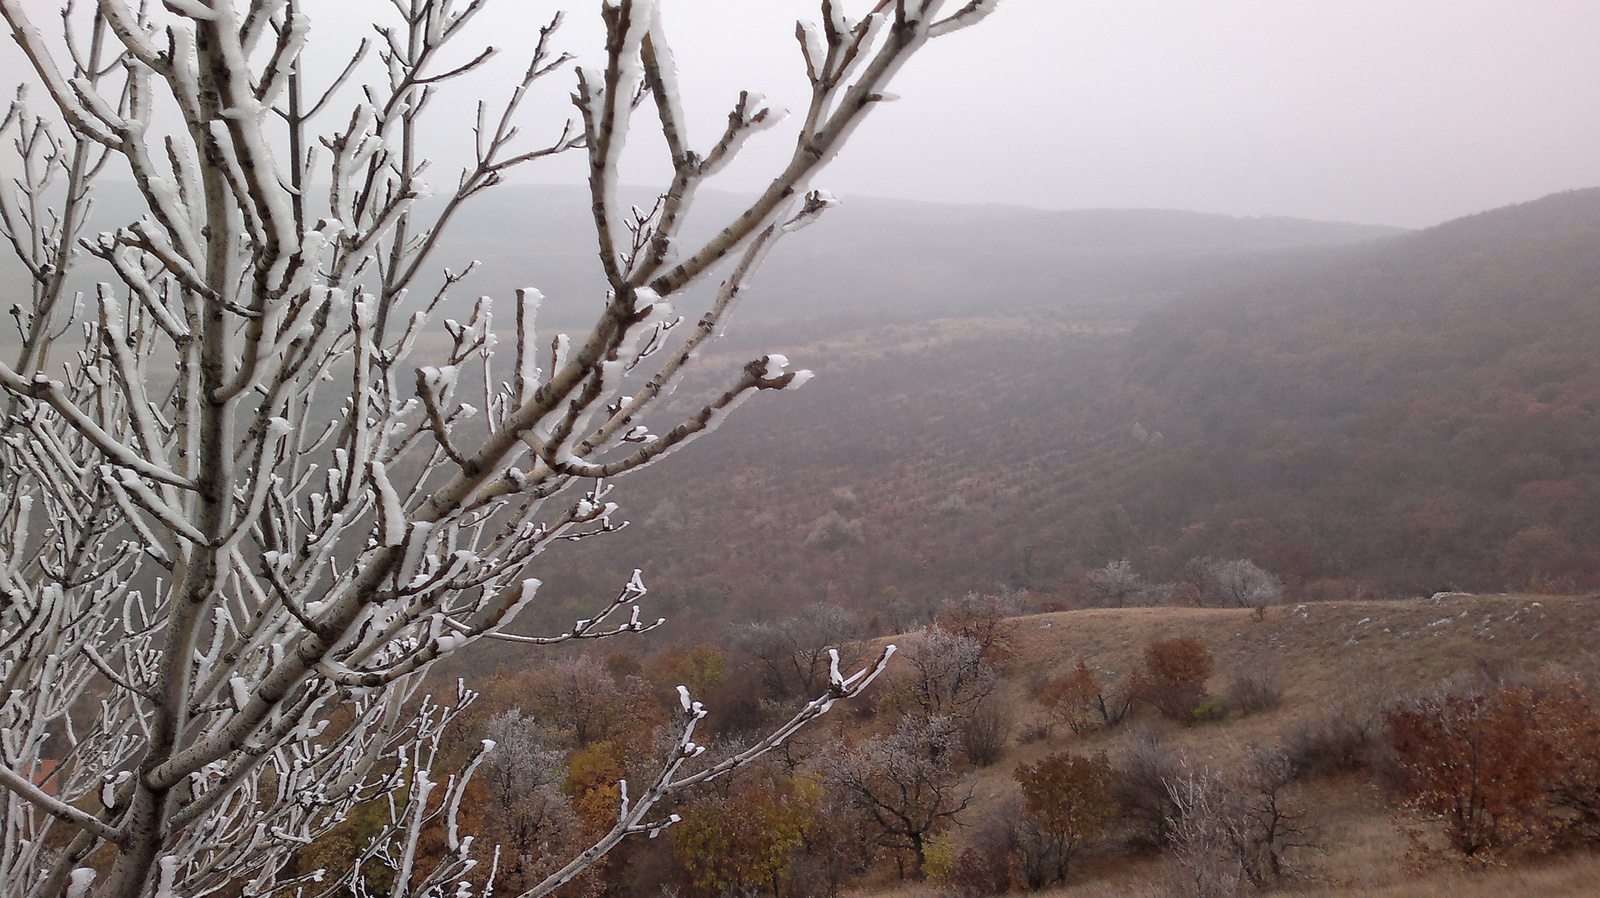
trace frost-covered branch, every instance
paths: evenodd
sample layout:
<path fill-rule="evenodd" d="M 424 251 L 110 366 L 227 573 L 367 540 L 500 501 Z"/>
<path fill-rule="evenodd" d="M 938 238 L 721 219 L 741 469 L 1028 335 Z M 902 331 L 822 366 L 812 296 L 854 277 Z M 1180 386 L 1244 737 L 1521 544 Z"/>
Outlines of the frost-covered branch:
<path fill-rule="evenodd" d="M 723 131 L 704 144 L 689 129 L 669 39 L 670 11 L 654 0 L 604 0 L 604 58 L 574 73 L 576 119 L 553 124 L 541 142 L 524 140 L 531 99 L 569 68 L 553 15 L 497 105 L 480 105 L 468 164 L 430 208 L 429 161 L 417 150 L 432 108 L 497 51 L 464 43 L 487 0 L 394 0 L 330 82 L 312 86 L 301 73 L 320 3 L 312 0 L 107 0 L 67 6 L 60 35 L 46 36 L 16 0 L 0 0 L 0 12 L 45 91 L 43 114 L 21 92 L 0 125 L 14 159 L 0 193 L 0 233 L 28 277 L 14 316 L 21 348 L 0 371 L 0 895 L 190 895 L 349 885 L 348 870 L 293 876 L 288 863 L 368 801 L 383 801 L 392 814 L 354 865 L 382 865 L 418 895 L 456 881 L 478 858 L 455 818 L 468 775 L 435 774 L 446 726 L 472 698 L 463 686 L 448 708 L 425 693 L 432 664 L 486 637 L 537 648 L 653 630 L 637 575 L 592 616 L 553 636 L 519 635 L 519 617 L 540 599 L 535 567 L 550 548 L 611 533 L 626 525 L 610 482 L 694 441 L 754 394 L 800 386 L 810 375 L 776 354 L 759 355 L 689 413 L 670 419 L 659 402 L 722 329 L 772 246 L 836 202 L 809 182 L 885 94 L 891 75 L 931 37 L 975 21 L 992 3 L 972 3 L 940 19 L 939 0 L 879 2 L 858 22 L 824 1 L 821 28 L 800 29 L 813 94 L 791 157 L 764 193 L 697 247 L 683 237 L 699 189 L 782 114 L 741 91 Z M 537 336 L 538 290 L 518 291 L 511 326 L 498 331 L 488 296 L 462 321 L 440 315 L 466 271 L 442 271 L 434 254 L 446 229 L 513 170 L 574 149 L 588 154 L 598 264 L 610 287 L 587 334 Z M 567 880 L 620 839 L 665 825 L 649 815 L 660 799 L 744 765 L 870 682 L 883 663 L 831 684 L 830 690 L 749 750 L 687 774 L 697 710 L 688 703 L 674 760 L 623 808 L 613 832 L 564 867 Z M 617 180 L 635 113 L 652 102 L 673 174 L 658 200 L 630 215 L 617 206 Z M 141 209 L 88 234 L 96 178 L 114 170 L 131 174 Z M 722 279 L 708 311 L 690 327 L 675 310 L 685 288 L 717 271 Z M 421 833 L 432 826 L 447 831 L 447 859 L 424 862 Z"/>

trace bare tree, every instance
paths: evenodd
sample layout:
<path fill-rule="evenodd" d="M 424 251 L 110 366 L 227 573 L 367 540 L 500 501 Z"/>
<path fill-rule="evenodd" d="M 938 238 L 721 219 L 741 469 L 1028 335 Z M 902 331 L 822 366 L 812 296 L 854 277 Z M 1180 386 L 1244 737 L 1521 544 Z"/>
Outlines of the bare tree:
<path fill-rule="evenodd" d="M 1251 747 L 1238 767 L 1227 771 L 1190 768 L 1187 764 L 1165 783 L 1173 804 L 1171 844 L 1175 865 L 1171 894 L 1202 898 L 1235 895 L 1251 887 L 1267 887 L 1291 873 L 1293 853 L 1316 846 L 1306 823 L 1306 810 L 1295 779 L 1296 769 L 1288 757 L 1280 750 Z"/>
<path fill-rule="evenodd" d="M 1171 843 L 1174 867 L 1168 893 L 1173 898 L 1228 898 L 1239 895 L 1248 884 L 1243 854 L 1239 849 L 1245 837 L 1242 824 L 1234 807 L 1229 785 L 1221 775 L 1208 769 L 1186 770 L 1166 783 L 1174 808 Z"/>
<path fill-rule="evenodd" d="M 1088 572 L 1085 576 L 1085 581 L 1100 604 L 1111 607 L 1122 607 L 1141 595 L 1147 589 L 1147 585 L 1141 576 L 1133 570 L 1132 563 L 1127 559 L 1109 561 L 1105 566 Z"/>
<path fill-rule="evenodd" d="M 1205 572 L 1222 603 L 1231 607 L 1252 608 L 1259 609 L 1282 602 L 1283 586 L 1279 578 L 1247 559 L 1217 561 L 1208 559 L 1203 564 Z"/>
<path fill-rule="evenodd" d="M 486 783 L 495 813 L 489 817 L 498 830 L 478 833 L 479 837 L 492 837 L 501 851 L 497 883 L 502 888 L 521 889 L 542 879 L 560 863 L 561 850 L 577 840 L 578 822 L 570 798 L 560 790 L 567 773 L 560 751 L 549 748 L 550 734 L 536 718 L 523 715 L 519 709 L 512 709 L 489 718 L 484 736 L 496 743 L 483 764 L 481 776 Z"/>
<path fill-rule="evenodd" d="M 741 92 L 722 134 L 704 151 L 689 143 L 661 12 L 651 0 L 603 0 L 604 62 L 576 71 L 576 119 L 533 148 L 519 140 L 519 107 L 569 60 L 552 48 L 560 16 L 548 22 L 500 106 L 480 104 L 474 158 L 428 215 L 417 138 L 447 83 L 492 55 L 448 52 L 486 0 L 392 0 L 376 35 L 330 83 L 311 85 L 303 73 L 311 0 L 101 0 L 66 10 L 56 39 L 35 25 L 19 0 L 0 0 L 0 11 L 45 89 L 49 114 L 36 114 L 21 94 L 3 122 L 21 165 L 0 206 L 0 227 L 29 272 L 28 293 L 14 313 L 23 340 L 14 364 L 0 363 L 0 585 L 4 631 L 0 636 L 0 892 L 11 895 L 263 894 L 291 886 L 332 891 L 373 863 L 391 868 L 397 895 L 438 893 L 476 862 L 455 812 L 480 751 L 458 777 L 433 773 L 441 730 L 473 696 L 463 688 L 444 705 L 420 692 L 431 663 L 486 637 L 530 647 L 646 630 L 637 576 L 592 616 L 548 637 L 507 632 L 539 590 L 530 566 L 546 548 L 620 527 L 609 482 L 695 439 L 756 392 L 799 387 L 810 375 L 774 353 L 753 360 L 705 406 L 673 422 L 650 412 L 724 320 L 773 243 L 835 203 L 809 183 L 880 100 L 897 69 L 926 42 L 983 18 L 995 1 L 878 0 L 859 22 L 824 0 L 820 25 L 798 29 L 811 92 L 791 158 L 764 192 L 699 246 L 681 233 L 698 188 L 782 113 Z M 536 340 L 537 289 L 517 291 L 510 365 L 498 364 L 490 299 L 429 341 L 428 319 L 465 272 L 435 273 L 429 256 L 451 220 L 511 170 L 568 150 L 587 153 L 597 256 L 609 288 L 588 335 Z M 673 751 L 652 781 L 622 798 L 614 827 L 524 895 L 547 895 L 628 836 L 668 825 L 651 811 L 663 797 L 741 766 L 868 683 L 884 660 L 849 677 L 832 668 L 827 689 L 774 732 L 726 761 L 685 774 L 701 709 L 685 692 Z M 651 105 L 675 174 L 653 207 L 624 213 L 616 200 L 618 164 L 636 111 Z M 284 872 L 294 853 L 372 797 L 387 796 L 388 823 L 352 866 L 297 880 Z M 135 219 L 93 236 L 85 231 L 96 175 L 130 173 L 144 207 Z M 708 312 L 691 326 L 673 313 L 673 298 L 716 271 L 722 277 Z M 92 257 L 103 273 L 87 301 L 67 293 L 68 272 Z M 450 851 L 426 871 L 417 851 L 420 830 L 436 823 Z"/>
<path fill-rule="evenodd" d="M 756 661 L 769 693 L 776 697 L 784 697 L 797 693 L 810 694 L 819 686 L 828 669 L 827 647 L 837 648 L 848 661 L 859 655 L 860 628 L 849 613 L 834 605 L 814 604 L 795 616 L 773 621 L 756 622 L 740 628 L 740 644 Z"/>
<path fill-rule="evenodd" d="M 524 688 L 535 711 L 580 748 L 606 738 L 614 718 L 625 710 L 623 692 L 601 662 L 589 655 L 561 658 L 535 671 Z"/>
<path fill-rule="evenodd" d="M 894 674 L 888 697 L 900 711 L 923 722 L 935 718 L 948 718 L 958 723 L 966 720 L 997 689 L 1000 679 L 997 669 L 983 660 L 982 646 L 972 637 L 951 632 L 939 626 L 930 626 L 911 636 L 902 655 L 903 667 Z"/>
<path fill-rule="evenodd" d="M 850 796 L 851 802 L 871 819 L 880 845 L 894 851 L 902 878 L 906 874 L 903 851 L 911 852 L 914 874 L 922 870 L 928 838 L 968 806 L 971 792 L 961 786 L 954 765 L 958 734 L 948 718 L 939 717 L 923 720 L 907 717 L 902 720 L 894 733 L 871 740 L 853 751 L 837 747 L 821 760 L 824 779 Z"/>

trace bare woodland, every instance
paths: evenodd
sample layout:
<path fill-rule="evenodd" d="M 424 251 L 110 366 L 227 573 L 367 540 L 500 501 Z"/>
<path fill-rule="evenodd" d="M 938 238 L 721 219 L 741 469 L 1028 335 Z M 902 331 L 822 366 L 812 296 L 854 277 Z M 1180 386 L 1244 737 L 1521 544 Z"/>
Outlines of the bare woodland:
<path fill-rule="evenodd" d="M 687 136 L 662 9 L 647 0 L 604 0 L 604 60 L 575 70 L 561 49 L 558 15 L 524 48 L 525 76 L 479 107 L 475 162 L 457 175 L 427 171 L 444 201 L 427 214 L 417 207 L 428 164 L 415 147 L 431 105 L 494 50 L 447 53 L 487 0 L 391 0 L 368 43 L 332 83 L 309 84 L 298 63 L 316 48 L 311 0 L 99 0 L 35 22 L 19 0 L 0 0 L 0 10 L 44 91 L 19 95 L 4 121 L 10 180 L 0 195 L 0 227 L 32 278 L 12 291 L 22 350 L 0 364 L 0 827 L 0 894 L 23 896 L 266 894 L 294 886 L 307 896 L 361 887 L 363 869 L 388 868 L 396 895 L 452 893 L 464 872 L 496 857 L 456 825 L 465 781 L 496 748 L 489 740 L 462 771 L 435 770 L 441 732 L 474 695 L 425 695 L 421 680 L 433 663 L 482 639 L 514 640 L 532 654 L 548 645 L 650 630 L 638 576 L 565 633 L 519 634 L 517 613 L 539 601 L 536 556 L 560 543 L 605 535 L 622 524 L 610 481 L 693 441 L 755 393 L 797 388 L 811 376 L 776 354 L 755 358 L 708 404 L 679 421 L 650 414 L 729 315 L 772 245 L 834 204 L 811 181 L 879 101 L 899 67 L 930 40 L 983 19 L 995 1 L 880 0 L 856 20 L 831 0 L 797 33 L 812 90 L 789 162 L 759 197 L 700 246 L 681 239 L 698 188 L 783 113 L 743 92 L 710 146 Z M 430 320 L 461 276 L 430 261 L 439 234 L 513 170 L 566 151 L 587 154 L 596 252 L 609 287 L 589 334 L 537 335 L 538 289 L 504 298 L 512 320 L 499 332 L 486 296 L 467 322 Z M 888 654 L 849 675 L 834 664 L 810 703 L 759 742 L 712 765 L 695 762 L 701 707 L 686 690 L 653 780 L 622 786 L 615 826 L 524 895 L 547 895 L 629 835 L 657 833 L 676 819 L 655 810 L 661 799 L 744 765 L 872 681 Z M 617 199 L 619 158 L 636 113 L 664 138 L 675 176 L 650 209 L 622 210 Z M 387 824 L 346 867 L 293 878 L 289 860 L 365 801 L 386 800 Z M 110 231 L 88 230 L 96 180 L 132 178 L 146 208 Z M 573 121 L 527 124 L 519 114 L 526 96 L 565 79 L 572 85 Z M 709 311 L 691 324 L 672 305 L 689 286 L 719 277 Z M 448 856 L 422 870 L 416 844 L 424 831 L 443 832 Z M 86 296 L 68 288 L 80 267 L 102 281 Z"/>

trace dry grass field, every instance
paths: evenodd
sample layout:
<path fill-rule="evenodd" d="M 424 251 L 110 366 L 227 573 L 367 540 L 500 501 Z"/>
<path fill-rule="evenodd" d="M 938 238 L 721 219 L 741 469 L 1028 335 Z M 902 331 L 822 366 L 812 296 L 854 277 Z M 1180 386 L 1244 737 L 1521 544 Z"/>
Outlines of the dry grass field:
<path fill-rule="evenodd" d="M 1017 734 L 1033 731 L 1035 737 L 1011 744 L 998 764 L 973 774 L 974 809 L 1010 788 L 1014 767 L 1060 751 L 1120 753 L 1139 732 L 1153 729 L 1194 767 L 1224 767 L 1251 745 L 1282 746 L 1310 723 L 1341 707 L 1376 715 L 1400 697 L 1430 690 L 1453 678 L 1504 678 L 1557 666 L 1587 671 L 1600 657 L 1600 597 L 1450 594 L 1415 600 L 1320 603 L 1269 608 L 1260 618 L 1248 610 L 1169 608 L 1092 609 L 1021 617 L 1009 620 L 1011 652 L 1007 683 L 1017 706 Z M 1600 856 L 1580 855 L 1538 859 L 1511 867 L 1472 869 L 1439 858 L 1417 861 L 1409 829 L 1426 842 L 1431 834 L 1426 824 L 1399 818 L 1377 782 L 1363 773 L 1311 779 L 1304 784 L 1319 847 L 1301 855 L 1301 876 L 1277 889 L 1277 894 L 1355 898 L 1600 895 Z M 1119 683 L 1151 642 L 1180 636 L 1195 637 L 1210 647 L 1217 661 L 1209 690 L 1219 694 L 1236 672 L 1265 665 L 1276 667 L 1284 698 L 1274 710 L 1185 727 L 1144 715 L 1113 730 L 1077 737 L 1058 725 L 1040 739 L 1047 711 L 1029 696 L 1037 685 L 1072 668 L 1080 657 L 1107 683 Z M 1117 855 L 1086 859 L 1065 888 L 1040 894 L 1070 898 L 1148 895 L 1162 871 L 1160 858 Z M 881 895 L 904 898 L 939 894 L 933 886 L 890 887 Z"/>

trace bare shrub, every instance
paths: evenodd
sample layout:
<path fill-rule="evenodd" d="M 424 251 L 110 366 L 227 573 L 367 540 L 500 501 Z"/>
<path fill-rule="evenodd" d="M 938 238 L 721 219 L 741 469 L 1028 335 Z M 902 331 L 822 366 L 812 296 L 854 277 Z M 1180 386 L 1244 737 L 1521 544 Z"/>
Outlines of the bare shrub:
<path fill-rule="evenodd" d="M 1177 809 L 1167 785 L 1182 772 L 1181 764 L 1167 743 L 1151 728 L 1137 733 L 1125 750 L 1115 769 L 1117 774 L 1113 784 L 1113 797 L 1120 811 L 1122 826 L 1131 845 L 1147 847 L 1164 847 L 1169 843 Z"/>
<path fill-rule="evenodd" d="M 1225 686 L 1224 693 L 1230 706 L 1244 716 L 1273 710 L 1282 703 L 1282 663 L 1275 654 L 1268 652 L 1257 652 L 1248 656 L 1239 666 Z"/>
<path fill-rule="evenodd" d="M 1381 706 L 1374 699 L 1370 704 L 1359 701 L 1338 704 L 1329 707 L 1319 714 L 1303 720 L 1290 730 L 1284 741 L 1284 750 L 1297 769 L 1305 775 L 1330 775 L 1367 769 L 1381 742 L 1384 725 Z"/>
<path fill-rule="evenodd" d="M 975 707 L 968 716 L 958 722 L 962 751 L 969 762 L 979 768 L 991 766 L 999 757 L 1007 743 L 1014 728 L 1015 716 L 1013 707 L 1003 694 L 997 692 L 990 695 Z"/>

